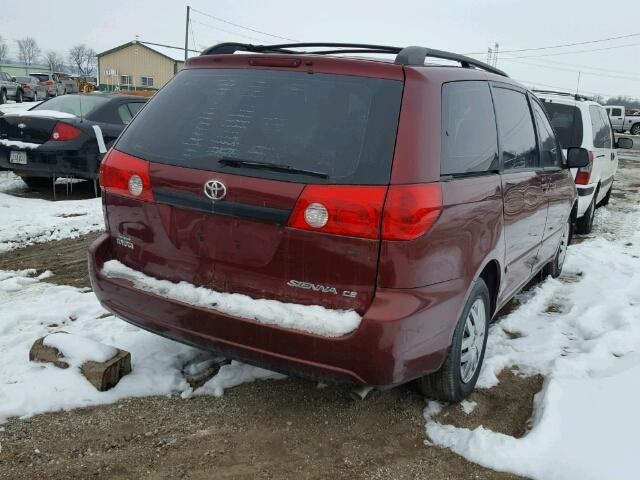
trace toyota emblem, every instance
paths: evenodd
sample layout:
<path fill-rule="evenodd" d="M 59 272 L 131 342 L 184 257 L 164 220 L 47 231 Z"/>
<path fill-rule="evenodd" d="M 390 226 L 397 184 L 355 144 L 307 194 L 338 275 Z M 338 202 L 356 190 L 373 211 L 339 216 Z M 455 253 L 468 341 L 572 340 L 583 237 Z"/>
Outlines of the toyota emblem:
<path fill-rule="evenodd" d="M 223 199 L 226 196 L 227 190 L 226 186 L 219 180 L 208 180 L 204 185 L 204 192 L 207 197 L 214 201 Z"/>
<path fill-rule="evenodd" d="M 23 123 L 20 123 L 16 126 L 21 130 L 26 128 L 27 126 L 27 125 Z"/>

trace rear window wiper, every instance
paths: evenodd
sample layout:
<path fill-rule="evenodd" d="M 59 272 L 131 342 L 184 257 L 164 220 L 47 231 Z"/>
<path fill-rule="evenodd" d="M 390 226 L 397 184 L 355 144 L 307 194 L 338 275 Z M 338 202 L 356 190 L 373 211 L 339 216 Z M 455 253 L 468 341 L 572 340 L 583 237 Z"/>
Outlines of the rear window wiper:
<path fill-rule="evenodd" d="M 217 161 L 221 164 L 239 168 L 247 168 L 262 169 L 294 174 L 299 174 L 318 177 L 321 178 L 330 178 L 327 173 L 303 169 L 297 168 L 290 165 L 255 161 L 244 160 L 235 158 L 222 158 Z"/>

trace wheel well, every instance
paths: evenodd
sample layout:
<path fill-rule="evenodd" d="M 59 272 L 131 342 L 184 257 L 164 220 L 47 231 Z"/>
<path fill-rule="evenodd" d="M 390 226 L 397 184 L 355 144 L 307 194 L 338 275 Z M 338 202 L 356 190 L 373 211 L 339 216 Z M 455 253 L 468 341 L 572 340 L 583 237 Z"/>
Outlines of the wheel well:
<path fill-rule="evenodd" d="M 478 278 L 482 278 L 490 292 L 491 304 L 490 309 L 492 317 L 496 311 L 498 290 L 499 290 L 499 266 L 497 261 L 491 260 L 484 268 Z"/>

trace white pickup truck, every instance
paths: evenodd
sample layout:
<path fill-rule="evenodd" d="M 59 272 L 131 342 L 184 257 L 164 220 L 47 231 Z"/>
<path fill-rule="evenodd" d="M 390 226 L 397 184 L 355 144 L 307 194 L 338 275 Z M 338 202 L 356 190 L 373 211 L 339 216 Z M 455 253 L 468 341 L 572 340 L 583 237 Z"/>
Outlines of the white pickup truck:
<path fill-rule="evenodd" d="M 640 135 L 640 114 L 629 115 L 625 115 L 625 107 L 620 105 L 605 105 L 604 107 L 608 113 L 612 126 L 615 131 L 620 133 L 628 131 L 633 135 Z"/>

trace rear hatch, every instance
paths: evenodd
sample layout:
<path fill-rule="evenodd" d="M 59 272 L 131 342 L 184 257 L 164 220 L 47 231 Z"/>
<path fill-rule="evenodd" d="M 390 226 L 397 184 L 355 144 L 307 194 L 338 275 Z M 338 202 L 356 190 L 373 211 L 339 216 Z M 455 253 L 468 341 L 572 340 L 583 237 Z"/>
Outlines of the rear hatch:
<path fill-rule="evenodd" d="M 301 71 L 291 68 L 200 68 L 183 70 L 139 112 L 103 165 L 103 183 L 110 186 L 110 167 L 126 164 L 148 169 L 148 179 L 143 178 L 144 188 L 149 187 L 149 201 L 127 198 L 127 192 L 107 193 L 105 203 L 116 256 L 124 263 L 151 276 L 201 285 L 217 290 L 289 302 L 364 311 L 373 297 L 376 281 L 382 208 L 389 181 L 403 88 L 402 67 L 386 65 L 380 69 L 386 78 L 349 74 Z M 246 56 L 233 62 L 252 62 Z"/>
<path fill-rule="evenodd" d="M 582 114 L 578 106 L 551 98 L 540 97 L 546 110 L 552 125 L 554 128 L 564 154 L 566 159 L 568 147 L 583 147 L 583 123 Z M 574 179 L 578 169 L 571 169 Z"/>
<path fill-rule="evenodd" d="M 13 141 L 18 141 L 41 144 L 48 140 L 57 121 L 50 118 L 37 117 L 29 116 L 26 112 L 22 114 L 11 114 L 0 116 L 0 139 L 5 139 Z"/>

